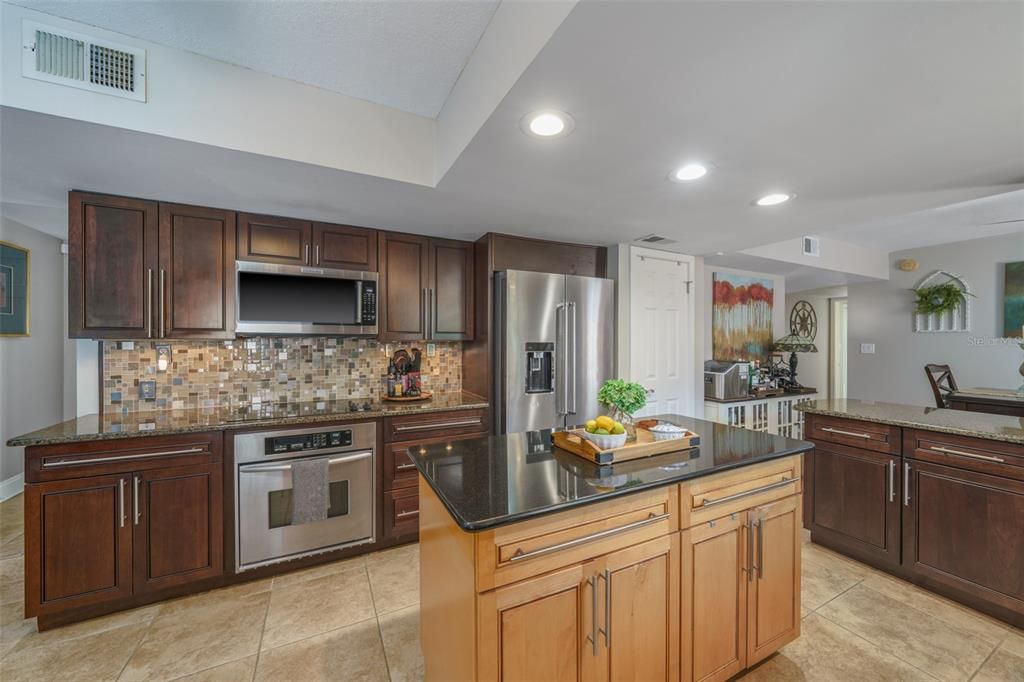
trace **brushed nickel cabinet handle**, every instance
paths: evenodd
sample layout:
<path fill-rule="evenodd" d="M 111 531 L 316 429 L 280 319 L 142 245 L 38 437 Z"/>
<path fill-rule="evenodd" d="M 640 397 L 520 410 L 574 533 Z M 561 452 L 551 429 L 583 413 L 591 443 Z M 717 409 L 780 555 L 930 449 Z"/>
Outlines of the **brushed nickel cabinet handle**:
<path fill-rule="evenodd" d="M 896 465 L 895 460 L 891 459 L 890 458 L 888 470 L 888 494 L 889 502 L 893 502 L 895 499 L 895 471 Z"/>
<path fill-rule="evenodd" d="M 591 590 L 591 606 L 592 610 L 591 625 L 591 632 L 587 637 L 587 641 L 592 642 L 592 654 L 597 657 L 598 651 L 598 645 L 597 636 L 598 632 L 597 615 L 597 606 L 598 602 L 597 591 L 597 575 L 591 577 L 586 581 Z"/>
<path fill-rule="evenodd" d="M 748 582 L 753 581 L 755 572 L 754 553 L 754 540 L 753 519 L 748 519 L 746 526 L 747 531 L 746 535 L 747 545 L 747 566 Z"/>
<path fill-rule="evenodd" d="M 840 435 L 865 439 L 870 439 L 871 435 L 869 434 L 853 432 L 837 429 L 829 427 L 822 427 L 821 430 L 823 431 Z"/>
<path fill-rule="evenodd" d="M 904 489 L 903 502 L 905 507 L 909 506 L 910 496 L 910 481 L 911 467 L 909 463 L 904 463 L 904 478 L 903 485 Z"/>
<path fill-rule="evenodd" d="M 147 268 L 147 291 L 146 295 L 147 305 L 147 311 L 146 315 L 147 319 L 146 323 L 147 329 L 147 338 L 152 338 L 153 334 L 153 286 L 154 274 L 152 268 Z"/>
<path fill-rule="evenodd" d="M 316 265 L 320 265 L 320 246 L 318 243 L 315 247 L 315 263 Z"/>
<path fill-rule="evenodd" d="M 661 521 L 669 518 L 669 513 L 657 514 L 651 513 L 647 518 L 614 528 L 599 531 L 583 537 L 573 539 L 527 552 L 519 548 L 509 560 L 511 562 L 519 561 L 578 546 L 590 542 L 612 536 Z"/>
<path fill-rule="evenodd" d="M 411 470 L 416 468 L 415 464 L 410 463 L 408 464 L 400 464 L 396 466 L 396 470 L 399 471 Z"/>
<path fill-rule="evenodd" d="M 481 424 L 481 420 L 478 416 L 477 418 L 450 422 L 442 422 L 425 424 L 411 425 L 400 425 L 395 427 L 395 432 L 403 432 L 429 430 L 454 427 L 478 425 Z"/>
<path fill-rule="evenodd" d="M 138 525 L 141 515 L 139 501 L 139 489 L 140 477 L 136 475 L 133 478 L 133 505 L 134 525 Z"/>
<path fill-rule="evenodd" d="M 415 517 L 419 515 L 418 509 L 413 511 L 401 512 L 396 515 L 396 519 L 402 519 L 406 518 Z"/>
<path fill-rule="evenodd" d="M 789 478 L 784 478 L 779 481 L 747 491 L 737 493 L 720 498 L 711 499 L 706 497 L 701 503 L 701 507 L 708 507 L 742 498 L 784 486 L 794 482 L 799 481 L 801 477 L 796 476 Z"/>
<path fill-rule="evenodd" d="M 764 577 L 764 560 L 763 556 L 764 544 L 764 535 L 763 530 L 765 518 L 759 518 L 756 524 L 757 530 L 757 568 L 758 578 L 761 579 Z"/>
<path fill-rule="evenodd" d="M 125 487 L 125 482 L 123 478 L 119 478 L 119 505 L 118 503 L 120 520 L 119 525 L 122 529 L 125 525 L 126 518 L 124 497 Z"/>
<path fill-rule="evenodd" d="M 304 253 L 303 260 L 308 264 L 310 263 L 309 254 L 309 244 L 307 243 L 305 244 L 304 245 Z"/>
<path fill-rule="evenodd" d="M 605 626 L 603 632 L 606 648 L 610 649 L 612 641 L 611 636 L 612 635 L 611 626 L 612 590 L 611 573 L 609 569 L 604 569 L 603 576 L 605 583 Z"/>
<path fill-rule="evenodd" d="M 94 458 L 88 459 L 63 459 L 52 461 L 43 461 L 42 468 L 54 468 L 79 465 L 83 465 L 160 457 L 165 456 L 178 456 L 208 452 L 204 447 L 168 451 Z"/>
<path fill-rule="evenodd" d="M 165 334 L 165 270 L 161 267 L 159 274 L 159 335 L 162 339 Z"/>
<path fill-rule="evenodd" d="M 999 463 L 1005 463 L 1004 459 L 999 457 L 983 455 L 937 446 L 932 446 L 929 450 L 945 454 L 951 454 L 985 461 L 989 461 Z"/>

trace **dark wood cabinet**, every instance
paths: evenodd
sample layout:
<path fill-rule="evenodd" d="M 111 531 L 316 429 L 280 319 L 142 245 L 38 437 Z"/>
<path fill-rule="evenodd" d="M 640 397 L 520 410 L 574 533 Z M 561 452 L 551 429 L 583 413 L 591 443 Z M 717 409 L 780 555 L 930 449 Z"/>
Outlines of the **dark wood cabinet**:
<path fill-rule="evenodd" d="M 379 240 L 379 262 L 382 292 L 379 304 L 379 337 L 385 340 L 425 339 L 432 340 L 467 340 L 473 338 L 473 270 L 474 252 L 472 243 L 428 238 L 398 233 L 381 233 Z"/>
<path fill-rule="evenodd" d="M 312 222 L 279 217 L 256 215 L 243 213 L 238 215 L 237 256 L 240 260 L 255 261 L 291 265 L 306 265 L 310 263 L 310 255 L 312 236 Z"/>
<path fill-rule="evenodd" d="M 158 246 L 158 206 L 156 202 L 71 191 L 69 195 L 69 285 L 68 298 L 69 320 L 69 338 L 145 338 L 153 335 L 154 317 L 154 291 Z"/>
<path fill-rule="evenodd" d="M 900 562 L 900 457 L 827 442 L 819 442 L 813 454 L 813 466 L 807 468 L 811 479 L 805 490 L 811 517 L 810 526 L 815 538 L 859 558 L 869 559 L 896 567 Z"/>
<path fill-rule="evenodd" d="M 144 471 L 133 475 L 133 524 L 135 532 L 134 583 L 136 592 L 144 592 L 220 575 L 223 571 L 223 524 L 221 463 L 199 465 Z"/>
<path fill-rule="evenodd" d="M 437 340 L 469 340 L 473 338 L 474 324 L 474 292 L 473 279 L 474 249 L 472 243 L 448 240 L 430 239 L 429 246 L 428 308 L 429 314 L 428 337 Z"/>
<path fill-rule="evenodd" d="M 322 223 L 312 223 L 312 240 L 313 246 L 312 265 L 321 267 L 363 271 L 376 271 L 378 255 L 377 232 L 371 229 L 351 226 Z"/>
<path fill-rule="evenodd" d="M 234 338 L 235 279 L 234 274 L 236 217 L 233 212 L 206 208 L 160 203 L 159 246 L 159 269 L 157 277 L 158 327 L 155 336 L 170 338 Z"/>
<path fill-rule="evenodd" d="M 25 486 L 25 559 L 26 613 L 28 617 L 125 598 L 132 594 L 132 528 L 128 515 L 130 476 L 115 475 L 70 479 Z"/>

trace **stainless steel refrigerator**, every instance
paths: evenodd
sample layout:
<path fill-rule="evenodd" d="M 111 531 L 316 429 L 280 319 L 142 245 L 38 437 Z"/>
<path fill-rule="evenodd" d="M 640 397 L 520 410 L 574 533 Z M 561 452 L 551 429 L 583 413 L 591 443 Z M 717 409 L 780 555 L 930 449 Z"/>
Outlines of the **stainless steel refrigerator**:
<path fill-rule="evenodd" d="M 614 282 L 610 279 L 509 270 L 495 274 L 495 352 L 494 385 L 496 433 L 511 433 L 545 429 L 573 428 L 602 413 L 596 395 L 604 381 L 614 374 L 615 333 Z"/>

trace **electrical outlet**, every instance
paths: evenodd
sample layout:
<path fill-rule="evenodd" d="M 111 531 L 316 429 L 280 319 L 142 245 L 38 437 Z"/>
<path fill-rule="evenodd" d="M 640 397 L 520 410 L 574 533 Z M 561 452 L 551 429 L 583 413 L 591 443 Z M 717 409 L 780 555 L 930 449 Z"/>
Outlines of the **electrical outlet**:
<path fill-rule="evenodd" d="M 119 348 L 122 350 L 134 350 L 134 341 L 123 341 L 119 343 Z"/>
<path fill-rule="evenodd" d="M 169 344 L 156 344 L 157 364 L 157 370 L 160 372 L 166 372 L 170 363 L 171 353 L 171 348 Z"/>
<path fill-rule="evenodd" d="M 156 398 L 156 381 L 139 381 L 139 399 L 152 400 Z"/>
<path fill-rule="evenodd" d="M 875 343 L 862 343 L 860 346 L 860 350 L 861 354 L 875 354 Z"/>
<path fill-rule="evenodd" d="M 433 357 L 436 353 L 436 343 L 426 343 L 426 353 L 428 357 Z"/>

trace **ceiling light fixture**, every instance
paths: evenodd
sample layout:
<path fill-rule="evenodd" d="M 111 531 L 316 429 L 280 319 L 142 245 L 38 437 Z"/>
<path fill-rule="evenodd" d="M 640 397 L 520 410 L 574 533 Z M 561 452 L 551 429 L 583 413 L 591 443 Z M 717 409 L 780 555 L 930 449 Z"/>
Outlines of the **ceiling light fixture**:
<path fill-rule="evenodd" d="M 754 202 L 759 206 L 774 206 L 789 201 L 794 195 L 783 193 L 770 193 L 759 198 Z"/>
<path fill-rule="evenodd" d="M 676 182 L 686 182 L 698 179 L 705 176 L 708 172 L 708 167 L 698 163 L 689 163 L 677 169 L 670 174 L 670 179 Z"/>
<path fill-rule="evenodd" d="M 564 136 L 570 133 L 574 127 L 574 122 L 571 116 L 565 112 L 552 110 L 530 112 L 521 120 L 520 127 L 526 133 L 534 137 L 545 138 L 549 139 Z"/>

